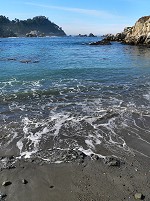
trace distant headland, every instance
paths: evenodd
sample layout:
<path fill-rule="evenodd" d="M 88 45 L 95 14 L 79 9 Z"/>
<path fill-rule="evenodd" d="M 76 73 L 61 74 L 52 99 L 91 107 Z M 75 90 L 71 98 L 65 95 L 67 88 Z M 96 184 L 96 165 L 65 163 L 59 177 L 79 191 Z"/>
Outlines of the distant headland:
<path fill-rule="evenodd" d="M 66 36 L 66 34 L 62 29 L 62 28 L 57 25 L 49 20 L 47 17 L 43 16 L 37 16 L 31 19 L 23 20 L 15 19 L 11 21 L 9 18 L 2 15 L 0 15 L 0 37 L 34 37 L 53 36 Z"/>

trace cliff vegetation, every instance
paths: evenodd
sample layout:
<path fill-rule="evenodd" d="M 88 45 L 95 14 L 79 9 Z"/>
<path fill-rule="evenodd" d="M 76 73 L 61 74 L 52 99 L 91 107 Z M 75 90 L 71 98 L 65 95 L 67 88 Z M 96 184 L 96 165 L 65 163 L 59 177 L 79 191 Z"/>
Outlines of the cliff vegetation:
<path fill-rule="evenodd" d="M 9 20 L 9 18 L 2 15 L 0 15 L 0 37 L 21 37 L 25 36 L 29 37 L 44 36 L 64 36 L 66 35 L 62 28 L 57 25 L 44 16 L 37 16 L 32 19 L 22 20 L 20 20 L 15 18 L 14 20 Z"/>

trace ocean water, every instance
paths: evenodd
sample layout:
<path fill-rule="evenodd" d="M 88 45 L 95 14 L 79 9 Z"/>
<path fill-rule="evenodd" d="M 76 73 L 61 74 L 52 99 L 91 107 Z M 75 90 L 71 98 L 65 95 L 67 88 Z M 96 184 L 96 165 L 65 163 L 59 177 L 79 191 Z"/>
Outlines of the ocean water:
<path fill-rule="evenodd" d="M 39 158 L 42 160 L 50 162 L 59 162 L 65 160 L 66 155 L 71 150 L 84 152 L 87 155 L 96 154 L 102 157 L 112 154 L 120 156 L 139 154 L 145 157 L 150 157 L 150 52 L 150 48 L 123 45 L 115 42 L 107 46 L 89 46 L 88 42 L 100 40 L 100 38 L 56 37 L 51 38 L 14 38 L 0 39 L 0 155 L 13 155 L 18 158 Z"/>

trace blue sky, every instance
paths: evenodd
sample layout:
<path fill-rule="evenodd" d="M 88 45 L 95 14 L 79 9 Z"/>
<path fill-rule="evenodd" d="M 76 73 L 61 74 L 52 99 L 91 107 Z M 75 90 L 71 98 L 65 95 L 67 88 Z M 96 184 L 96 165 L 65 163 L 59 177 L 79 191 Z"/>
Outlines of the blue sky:
<path fill-rule="evenodd" d="M 0 7 L 0 15 L 4 15 L 12 19 L 16 18 L 20 19 L 24 19 L 31 18 L 36 16 L 43 15 L 49 18 L 53 22 L 62 27 L 64 31 L 68 34 L 86 34 L 93 33 L 99 35 L 109 33 L 116 33 L 122 31 L 124 27 L 134 25 L 135 21 L 142 16 L 150 15 L 150 0 L 90 0 L 1 0 Z"/>

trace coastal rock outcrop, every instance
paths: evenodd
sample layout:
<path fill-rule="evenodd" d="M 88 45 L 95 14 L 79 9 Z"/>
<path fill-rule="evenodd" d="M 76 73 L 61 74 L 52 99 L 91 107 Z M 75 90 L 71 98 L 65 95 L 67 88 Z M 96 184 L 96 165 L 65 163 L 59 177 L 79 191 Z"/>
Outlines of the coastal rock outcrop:
<path fill-rule="evenodd" d="M 31 32 L 26 34 L 27 37 L 37 37 L 38 35 L 38 31 L 34 30 L 35 31 L 31 31 Z"/>
<path fill-rule="evenodd" d="M 124 44 L 124 41 L 128 33 L 130 32 L 131 28 L 132 27 L 126 27 L 123 32 L 119 33 L 118 33 L 115 35 L 111 34 L 107 34 L 103 36 L 104 38 L 100 41 L 92 42 L 88 44 L 90 45 L 111 45 L 111 41 L 123 42 Z"/>
<path fill-rule="evenodd" d="M 114 41 L 123 42 L 124 44 L 135 45 L 144 45 L 150 47 L 150 16 L 145 16 L 143 17 L 142 17 L 137 21 L 133 27 L 126 27 L 123 32 L 119 33 L 115 34 L 117 35 L 109 34 L 108 34 L 104 36 L 106 40 L 110 41 Z"/>
<path fill-rule="evenodd" d="M 87 36 L 90 37 L 97 37 L 92 33 L 91 33 Z"/>
<path fill-rule="evenodd" d="M 150 46 L 150 16 L 143 16 L 145 17 L 141 17 L 130 30 L 126 35 L 125 40 L 124 38 L 124 42 L 127 44 L 136 45 L 146 45 Z"/>
<path fill-rule="evenodd" d="M 132 28 L 133 27 L 127 27 L 125 28 L 124 28 L 123 32 L 115 34 L 116 35 L 111 34 L 107 34 L 103 36 L 104 38 L 105 39 L 109 41 L 113 41 L 124 42 L 125 39 L 128 33 L 130 33 L 130 32 Z"/>
<path fill-rule="evenodd" d="M 78 37 L 87 37 L 87 34 L 82 35 L 84 34 L 79 34 Z"/>

